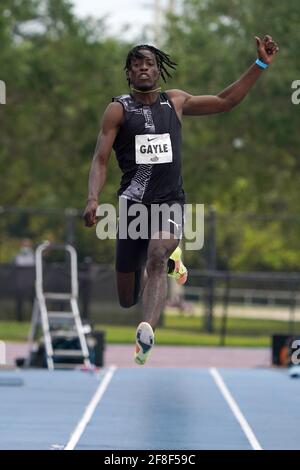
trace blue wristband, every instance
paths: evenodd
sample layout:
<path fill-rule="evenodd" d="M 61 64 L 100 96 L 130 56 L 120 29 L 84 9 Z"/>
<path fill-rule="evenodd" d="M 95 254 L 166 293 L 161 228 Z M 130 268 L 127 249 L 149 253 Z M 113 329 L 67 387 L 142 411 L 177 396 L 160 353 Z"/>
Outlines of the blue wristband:
<path fill-rule="evenodd" d="M 268 68 L 268 64 L 265 63 L 259 59 L 258 58 L 255 62 L 260 68 L 264 69 Z"/>

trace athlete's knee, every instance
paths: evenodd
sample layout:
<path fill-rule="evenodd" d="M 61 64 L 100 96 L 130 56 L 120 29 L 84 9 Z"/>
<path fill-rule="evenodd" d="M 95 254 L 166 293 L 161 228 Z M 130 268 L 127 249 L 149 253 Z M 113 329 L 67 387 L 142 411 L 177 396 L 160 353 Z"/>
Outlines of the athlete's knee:
<path fill-rule="evenodd" d="M 132 296 L 119 296 L 119 303 L 122 308 L 129 308 L 133 306 L 137 303 L 138 299 Z"/>
<path fill-rule="evenodd" d="M 168 257 L 168 253 L 165 247 L 161 246 L 150 249 L 148 254 L 147 261 L 147 271 L 148 273 L 154 271 L 162 271 L 166 269 Z"/>
<path fill-rule="evenodd" d="M 125 308 L 129 308 L 133 306 L 137 303 L 139 299 L 140 283 L 140 272 L 138 269 L 136 272 L 128 273 L 117 272 L 117 288 L 119 303 L 121 307 Z"/>
<path fill-rule="evenodd" d="M 132 301 L 134 300 L 129 300 L 129 301 L 126 299 L 120 299 L 119 302 L 121 307 L 124 308 L 129 308 L 135 305 L 136 304 Z"/>
<path fill-rule="evenodd" d="M 133 293 L 132 291 L 119 293 L 119 303 L 122 308 L 129 308 L 137 304 L 137 303 L 139 299 L 139 291 L 135 288 Z"/>

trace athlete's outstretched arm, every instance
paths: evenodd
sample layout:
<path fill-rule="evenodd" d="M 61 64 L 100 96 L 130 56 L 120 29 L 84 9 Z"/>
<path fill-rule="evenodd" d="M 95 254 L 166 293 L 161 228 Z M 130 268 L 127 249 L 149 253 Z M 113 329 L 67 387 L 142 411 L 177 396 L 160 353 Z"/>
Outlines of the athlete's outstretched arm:
<path fill-rule="evenodd" d="M 98 204 L 98 197 L 105 183 L 109 159 L 114 141 L 123 118 L 123 109 L 120 103 L 115 102 L 108 105 L 104 114 L 103 117 L 101 128 L 98 138 L 89 174 L 88 193 L 88 199 L 87 206 L 84 212 L 85 225 L 91 227 L 96 223 L 96 211 Z"/>
<path fill-rule="evenodd" d="M 263 69 L 258 65 L 254 63 L 238 80 L 219 93 L 218 95 L 210 95 L 194 96 L 179 90 L 172 90 L 169 96 L 178 101 L 181 97 L 182 103 L 181 107 L 183 115 L 198 115 L 218 113 L 228 111 L 241 102 L 263 72 Z M 277 45 L 273 40 L 272 37 L 267 35 L 262 40 L 256 36 L 258 58 L 266 64 L 270 64 L 279 49 Z"/>

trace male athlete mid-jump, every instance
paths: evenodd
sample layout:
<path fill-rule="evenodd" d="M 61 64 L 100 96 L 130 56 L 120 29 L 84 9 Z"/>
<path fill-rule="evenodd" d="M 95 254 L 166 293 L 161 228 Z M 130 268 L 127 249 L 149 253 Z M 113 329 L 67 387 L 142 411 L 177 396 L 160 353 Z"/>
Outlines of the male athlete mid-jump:
<path fill-rule="evenodd" d="M 279 48 L 270 35 L 266 35 L 263 39 L 256 37 L 258 57 L 246 72 L 236 81 L 216 95 L 194 96 L 182 90 L 174 89 L 162 92 L 158 84 L 161 77 L 164 83 L 176 65 L 167 54 L 152 46 L 140 44 L 129 51 L 126 61 L 125 70 L 131 92 L 114 98 L 105 111 L 90 171 L 88 193 L 88 200 L 84 215 L 86 226 L 91 227 L 96 223 L 96 212 L 99 196 L 105 183 L 109 159 L 113 147 L 122 173 L 121 185 L 118 192 L 119 198 L 119 229 L 123 216 L 130 223 L 133 217 L 129 213 L 131 206 L 135 204 L 142 204 L 146 212 L 147 222 L 151 222 L 153 215 L 151 208 L 164 204 L 173 208 L 166 220 L 162 217 L 156 230 L 148 232 L 147 238 L 121 237 L 118 229 L 116 248 L 116 268 L 118 293 L 121 306 L 130 308 L 142 297 L 143 321 L 137 327 L 135 361 L 139 364 L 144 364 L 154 343 L 154 332 L 167 295 L 167 274 L 182 284 L 187 280 L 187 270 L 181 260 L 181 251 L 178 245 L 182 236 L 184 218 L 182 209 L 185 202 L 181 172 L 181 116 L 193 115 L 198 116 L 229 111 L 240 103 L 263 72 L 271 63 Z"/>

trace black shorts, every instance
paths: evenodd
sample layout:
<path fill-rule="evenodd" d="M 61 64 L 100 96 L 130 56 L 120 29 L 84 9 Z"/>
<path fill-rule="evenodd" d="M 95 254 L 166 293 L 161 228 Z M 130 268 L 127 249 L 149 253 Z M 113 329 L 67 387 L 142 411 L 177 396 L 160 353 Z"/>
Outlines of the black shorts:
<path fill-rule="evenodd" d="M 146 264 L 148 246 L 151 239 L 159 238 L 158 233 L 163 232 L 163 238 L 173 238 L 182 239 L 184 224 L 184 205 L 176 200 L 161 204 L 155 204 L 147 205 L 134 202 L 121 197 L 119 199 L 119 213 L 116 246 L 116 270 L 119 272 L 134 272 L 142 268 Z"/>

